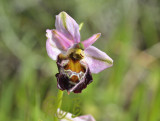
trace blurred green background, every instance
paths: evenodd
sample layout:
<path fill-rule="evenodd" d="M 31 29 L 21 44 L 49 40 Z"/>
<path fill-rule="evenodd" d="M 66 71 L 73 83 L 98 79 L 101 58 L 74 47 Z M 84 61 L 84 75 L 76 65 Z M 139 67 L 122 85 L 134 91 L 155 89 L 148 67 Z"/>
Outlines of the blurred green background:
<path fill-rule="evenodd" d="M 101 38 L 93 45 L 95 46 L 108 54 L 114 61 L 113 67 L 107 69 L 97 74 L 93 74 L 94 81 L 80 94 L 76 94 L 72 93 L 68 96 L 65 90 L 62 109 L 73 113 L 73 99 L 78 97 L 81 101 L 81 115 L 90 114 L 94 116 L 97 121 L 160 121 L 160 0 L 0 0 L 0 121 L 53 121 L 53 117 L 52 110 L 53 106 L 48 104 L 54 103 L 54 97 L 58 91 L 55 75 L 58 72 L 56 62 L 51 60 L 48 56 L 45 48 L 46 38 L 46 29 L 51 29 L 55 28 L 55 15 L 59 14 L 61 11 L 65 11 L 79 23 L 84 22 L 84 25 L 81 31 L 81 40 L 83 40 L 98 32 L 102 33 Z M 71 108 L 67 110 L 67 105 Z"/>

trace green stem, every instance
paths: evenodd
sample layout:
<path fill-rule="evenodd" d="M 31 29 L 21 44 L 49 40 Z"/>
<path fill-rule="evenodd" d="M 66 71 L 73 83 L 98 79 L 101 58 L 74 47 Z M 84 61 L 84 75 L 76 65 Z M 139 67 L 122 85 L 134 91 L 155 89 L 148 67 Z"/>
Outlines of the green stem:
<path fill-rule="evenodd" d="M 61 107 L 63 95 L 63 91 L 59 90 L 58 91 L 58 92 L 56 100 L 56 109 L 55 113 L 57 113 L 57 109 L 59 108 L 60 110 Z M 55 115 L 54 117 L 54 121 L 59 121 L 58 117 Z"/>

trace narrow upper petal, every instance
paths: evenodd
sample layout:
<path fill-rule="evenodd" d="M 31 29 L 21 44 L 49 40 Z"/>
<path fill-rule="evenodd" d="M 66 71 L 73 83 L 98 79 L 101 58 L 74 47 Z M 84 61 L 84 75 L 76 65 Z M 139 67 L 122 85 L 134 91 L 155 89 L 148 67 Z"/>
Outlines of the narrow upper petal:
<path fill-rule="evenodd" d="M 79 43 L 80 41 L 80 37 L 79 26 L 73 18 L 69 16 L 66 12 L 61 12 L 60 14 L 56 16 L 56 20 L 55 25 L 57 30 L 63 34 L 70 40 L 71 40 L 75 43 Z"/>
<path fill-rule="evenodd" d="M 98 34 L 95 34 L 91 37 L 86 40 L 85 40 L 82 42 L 85 48 L 86 48 L 93 44 L 101 35 L 101 33 L 96 33 Z"/>
<path fill-rule="evenodd" d="M 86 48 L 84 52 L 85 52 L 85 59 L 89 66 L 89 68 L 92 74 L 93 73 L 98 73 L 103 70 L 107 68 L 112 66 L 113 65 L 113 61 L 108 55 L 97 48 L 93 46 L 88 46 L 90 47 Z"/>
<path fill-rule="evenodd" d="M 56 30 L 48 30 L 50 29 L 46 30 L 47 34 L 46 33 L 47 38 L 51 40 L 51 41 L 55 41 L 54 42 L 58 48 L 62 50 L 66 50 L 73 45 L 73 42 L 64 36 L 63 34 Z"/>

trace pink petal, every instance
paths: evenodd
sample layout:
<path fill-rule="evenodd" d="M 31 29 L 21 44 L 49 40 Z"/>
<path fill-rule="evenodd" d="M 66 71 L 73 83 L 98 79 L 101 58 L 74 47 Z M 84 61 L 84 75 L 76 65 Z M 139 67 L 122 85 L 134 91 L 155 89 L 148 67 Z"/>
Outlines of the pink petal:
<path fill-rule="evenodd" d="M 95 34 L 91 37 L 89 39 L 85 40 L 82 42 L 85 48 L 89 47 L 91 45 L 100 37 L 101 33 L 96 33 L 98 34 Z"/>
<path fill-rule="evenodd" d="M 56 20 L 55 25 L 57 30 L 63 34 L 70 40 L 71 40 L 75 43 L 79 43 L 80 41 L 80 37 L 79 26 L 73 18 L 69 16 L 66 12 L 61 12 L 60 14 L 56 16 Z"/>
<path fill-rule="evenodd" d="M 46 48 L 48 55 L 51 59 L 56 60 L 58 55 L 61 53 L 61 50 L 58 49 L 54 41 L 53 41 L 49 39 L 47 39 L 46 44 Z"/>
<path fill-rule="evenodd" d="M 108 55 L 97 48 L 93 46 L 88 46 L 90 47 L 86 48 L 84 52 L 85 52 L 85 59 L 89 66 L 91 73 L 98 73 L 103 70 L 107 68 L 112 66 L 113 65 L 113 61 Z"/>
<path fill-rule="evenodd" d="M 72 116 L 74 115 L 68 112 L 63 111 L 59 109 L 57 111 L 58 117 L 62 117 L 64 115 L 60 115 L 63 114 L 67 113 L 65 117 L 59 121 L 94 121 L 96 120 L 92 117 L 94 116 L 89 115 L 85 115 L 76 117 L 73 118 Z"/>
<path fill-rule="evenodd" d="M 73 42 L 65 37 L 63 34 L 56 30 L 48 30 L 50 29 L 46 30 L 47 34 L 46 35 L 48 38 L 49 39 L 53 41 L 54 41 L 54 42 L 58 48 L 62 50 L 66 50 L 73 45 Z"/>
<path fill-rule="evenodd" d="M 87 121 L 96 121 L 93 117 L 92 115 L 82 115 L 84 116 L 79 116 L 79 118 L 84 120 Z"/>

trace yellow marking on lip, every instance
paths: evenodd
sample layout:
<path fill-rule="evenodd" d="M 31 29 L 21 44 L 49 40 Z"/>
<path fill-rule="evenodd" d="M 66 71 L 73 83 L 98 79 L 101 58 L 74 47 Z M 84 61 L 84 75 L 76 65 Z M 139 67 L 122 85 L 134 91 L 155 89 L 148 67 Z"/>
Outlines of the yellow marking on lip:
<path fill-rule="evenodd" d="M 69 79 L 73 82 L 78 82 L 79 80 L 78 76 L 75 75 L 73 76 Z"/>
<path fill-rule="evenodd" d="M 81 64 L 79 60 L 77 60 L 69 59 L 69 60 L 68 64 L 63 68 L 66 70 L 70 69 L 70 70 L 74 72 L 79 73 L 82 71 L 83 72 L 85 72 L 85 67 Z"/>
<path fill-rule="evenodd" d="M 81 71 L 85 73 L 85 71 L 86 71 L 84 66 L 80 63 L 80 61 L 69 59 L 69 60 L 68 64 L 63 68 L 66 70 L 70 69 L 72 72 L 80 73 Z M 79 81 L 79 77 L 77 75 L 73 75 L 70 79 L 71 82 L 77 83 Z"/>
<path fill-rule="evenodd" d="M 81 78 L 78 76 L 80 73 L 85 73 L 86 71 L 86 67 L 83 63 L 79 62 L 84 58 L 84 51 L 80 49 L 75 48 L 77 49 L 72 48 L 74 49 L 70 49 L 67 53 L 66 55 L 60 54 L 58 55 L 60 56 L 58 56 L 60 60 L 68 60 L 68 61 L 63 67 L 65 71 L 70 70 L 71 74 L 72 73 L 71 75 L 75 73 L 77 73 L 77 75 L 74 75 L 70 77 L 69 78 L 71 82 L 75 83 L 79 82 Z"/>

